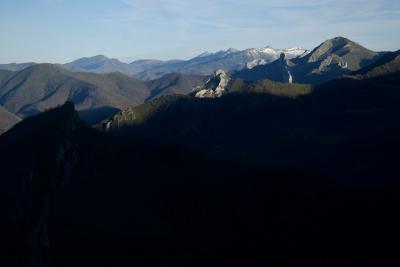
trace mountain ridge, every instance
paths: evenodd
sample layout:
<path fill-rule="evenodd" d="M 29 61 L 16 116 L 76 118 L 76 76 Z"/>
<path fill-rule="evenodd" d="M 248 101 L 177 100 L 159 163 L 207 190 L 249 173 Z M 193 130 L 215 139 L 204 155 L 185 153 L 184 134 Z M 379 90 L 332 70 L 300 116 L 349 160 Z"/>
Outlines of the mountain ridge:
<path fill-rule="evenodd" d="M 241 69 L 247 66 L 254 66 L 260 64 L 266 64 L 279 57 L 280 52 L 286 53 L 289 59 L 304 53 L 308 50 L 300 48 L 276 49 L 268 46 L 263 48 L 251 48 L 243 50 L 239 50 L 232 48 L 211 53 L 206 52 L 187 60 L 169 60 L 165 61 L 148 59 L 144 59 L 136 60 L 130 63 L 126 63 L 114 58 L 109 58 L 103 55 L 98 55 L 91 57 L 83 57 L 67 63 L 59 65 L 68 70 L 78 72 L 92 72 L 101 74 L 115 72 L 121 72 L 126 74 L 146 81 L 160 78 L 166 74 L 176 72 L 191 75 L 210 75 L 218 69 L 223 68 L 229 72 Z M 18 71 L 37 63 L 23 63 L 21 64 L 0 64 L 0 69 Z"/>
<path fill-rule="evenodd" d="M 0 101 L 1 105 L 10 111 L 22 117 L 26 117 L 64 103 L 68 100 L 74 101 L 80 111 L 91 109 L 104 108 L 122 108 L 129 105 L 138 104 L 144 101 L 148 94 L 146 86 L 140 81 L 123 74 L 116 73 L 99 75 L 100 74 L 72 72 L 65 70 L 57 65 L 49 64 L 37 64 L 15 73 L 13 76 L 0 86 Z"/>
<path fill-rule="evenodd" d="M 383 54 L 365 48 L 357 43 L 343 37 L 335 37 L 322 43 L 307 54 L 291 59 L 283 57 L 269 64 L 258 66 L 252 69 L 246 69 L 235 73 L 234 76 L 252 81 L 263 79 L 269 79 L 280 82 L 290 82 L 315 84 L 319 84 L 353 72 L 367 66 L 380 58 Z"/>
<path fill-rule="evenodd" d="M 36 64 L 18 72 L 0 70 L 0 104 L 9 111 L 23 118 L 39 113 L 68 101 L 74 102 L 78 110 L 89 124 L 94 123 L 111 115 L 119 110 L 132 105 L 138 105 L 151 98 L 166 94 L 187 94 L 195 87 L 203 84 L 205 77 L 201 76 L 187 75 L 175 73 L 164 76 L 158 80 L 144 82 L 119 72 L 99 74 L 87 72 L 71 72 L 58 65 L 50 64 Z"/>
<path fill-rule="evenodd" d="M 397 83 L 384 81 L 389 77 L 385 75 L 376 79 L 345 77 L 314 87 L 312 92 L 298 92 L 295 84 L 258 81 L 254 84 L 238 79 L 231 81 L 233 90 L 215 99 L 173 95 L 159 97 L 140 106 L 124 109 L 102 132 L 85 125 L 70 102 L 24 120 L 0 137 L 0 160 L 2 164 L 0 184 L 0 248 L 1 261 L 6 266 L 209 266 L 342 266 L 344 262 L 350 266 L 390 266 L 399 259 L 392 244 L 398 241 L 400 220 L 397 215 L 399 200 L 398 160 L 400 125 L 400 93 Z M 258 92 L 255 84 L 266 82 L 265 89 Z"/>

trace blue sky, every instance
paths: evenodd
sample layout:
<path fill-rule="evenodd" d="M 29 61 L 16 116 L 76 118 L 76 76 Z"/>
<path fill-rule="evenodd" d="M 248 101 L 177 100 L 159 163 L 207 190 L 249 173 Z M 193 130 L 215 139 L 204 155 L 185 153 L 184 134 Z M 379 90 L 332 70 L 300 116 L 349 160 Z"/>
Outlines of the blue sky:
<path fill-rule="evenodd" d="M 102 54 L 129 62 L 135 59 L 148 58 L 167 59 L 192 57 L 205 51 L 216 51 L 232 47 L 239 49 L 254 47 L 263 47 L 268 45 L 278 48 L 298 46 L 311 49 L 327 39 L 337 36 L 345 36 L 369 48 L 376 50 L 400 50 L 400 0 L 394 0 L 214 0 L 41 0 L 0 0 L 0 63 L 36 61 L 41 62 L 64 63 L 80 57 Z"/>

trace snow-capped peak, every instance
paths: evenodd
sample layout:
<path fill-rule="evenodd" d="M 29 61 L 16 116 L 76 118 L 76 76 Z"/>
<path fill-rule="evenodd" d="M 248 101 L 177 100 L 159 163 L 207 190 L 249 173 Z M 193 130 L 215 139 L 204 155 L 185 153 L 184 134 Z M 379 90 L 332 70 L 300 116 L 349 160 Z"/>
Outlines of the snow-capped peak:
<path fill-rule="evenodd" d="M 301 56 L 308 52 L 308 50 L 301 48 L 296 47 L 284 49 L 277 49 L 271 47 L 271 46 L 267 46 L 263 48 L 257 48 L 249 49 L 245 50 L 247 54 L 253 57 L 253 60 L 248 62 L 246 65 L 247 69 L 251 69 L 259 65 L 264 65 L 276 60 L 279 59 L 281 54 L 284 54 L 286 59 L 291 59 L 296 57 Z"/>
<path fill-rule="evenodd" d="M 306 49 L 305 49 L 297 47 L 295 47 L 291 48 L 284 49 L 281 51 L 285 54 L 286 58 L 290 59 L 293 58 L 304 55 L 304 54 L 310 52 Z"/>

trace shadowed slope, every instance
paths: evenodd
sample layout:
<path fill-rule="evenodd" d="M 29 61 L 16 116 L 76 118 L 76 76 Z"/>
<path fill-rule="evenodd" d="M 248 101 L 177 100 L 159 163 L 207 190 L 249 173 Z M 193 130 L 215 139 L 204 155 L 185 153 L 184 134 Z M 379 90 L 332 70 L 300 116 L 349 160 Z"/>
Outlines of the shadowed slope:
<path fill-rule="evenodd" d="M 4 132 L 10 128 L 15 124 L 21 120 L 20 118 L 13 114 L 9 112 L 0 106 L 0 134 Z"/>

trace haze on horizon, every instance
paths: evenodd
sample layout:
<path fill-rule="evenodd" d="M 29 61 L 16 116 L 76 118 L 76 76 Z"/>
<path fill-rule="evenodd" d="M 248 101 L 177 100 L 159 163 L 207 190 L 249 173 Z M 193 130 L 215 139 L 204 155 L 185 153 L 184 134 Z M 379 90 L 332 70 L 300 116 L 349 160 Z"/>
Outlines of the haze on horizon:
<path fill-rule="evenodd" d="M 80 57 L 102 54 L 127 62 L 137 59 L 149 58 L 158 59 L 186 59 L 206 51 L 216 51 L 232 47 L 239 49 L 269 46 L 281 48 L 298 46 L 311 49 L 327 39 L 337 36 L 347 37 L 371 49 L 378 51 L 398 50 L 400 46 L 400 2 L 396 0 L 306 0 L 302 1 L 256 0 L 205 0 L 201 1 L 185 0 L 89 0 L 85 1 L 73 0 L 3 0 L 0 6 L 0 29 L 3 36 L 0 53 L 0 63 L 20 62 L 38 62 L 65 63 Z"/>

